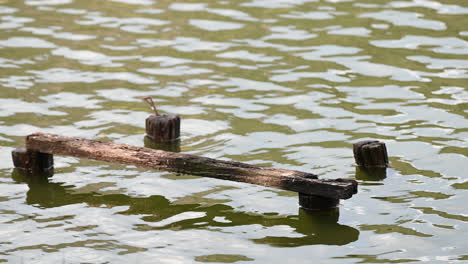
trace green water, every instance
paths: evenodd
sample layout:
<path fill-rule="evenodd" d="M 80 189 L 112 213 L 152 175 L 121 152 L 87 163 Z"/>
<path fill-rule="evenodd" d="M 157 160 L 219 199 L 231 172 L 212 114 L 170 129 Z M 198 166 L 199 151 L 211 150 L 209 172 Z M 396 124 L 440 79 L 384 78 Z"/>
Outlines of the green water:
<path fill-rule="evenodd" d="M 468 194 L 468 120 L 468 2 L 458 0 L 368 1 L 336 0 L 167 1 L 162 0 L 0 0 L 0 262 L 13 263 L 438 263 L 468 263 Z M 144 122 L 151 109 L 139 99 L 145 95 L 154 98 L 161 111 L 176 113 L 182 116 L 181 152 L 268 166 L 311 172 L 323 178 L 349 178 L 359 180 L 359 193 L 348 200 L 342 200 L 337 210 L 309 213 L 299 209 L 297 194 L 253 185 L 147 170 L 116 164 L 55 156 L 55 175 L 47 181 L 26 180 L 12 168 L 11 150 L 24 144 L 24 136 L 39 131 L 143 146 Z M 386 142 L 391 164 L 385 175 L 370 177 L 355 167 L 351 144 L 368 138 Z"/>

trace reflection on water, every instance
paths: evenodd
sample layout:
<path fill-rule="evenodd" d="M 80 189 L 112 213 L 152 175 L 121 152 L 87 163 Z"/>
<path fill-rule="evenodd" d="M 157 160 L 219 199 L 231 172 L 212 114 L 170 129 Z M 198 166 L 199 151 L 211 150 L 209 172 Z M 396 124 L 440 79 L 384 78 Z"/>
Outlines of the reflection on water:
<path fill-rule="evenodd" d="M 53 208 L 73 204 L 84 203 L 92 207 L 108 207 L 126 206 L 126 210 L 118 212 L 117 214 L 142 216 L 143 221 L 149 223 L 135 225 L 134 231 L 140 231 L 174 229 L 178 230 L 191 229 L 209 229 L 222 232 L 223 228 L 259 224 L 265 227 L 273 227 L 278 226 L 287 227 L 301 236 L 285 237 L 268 236 L 252 239 L 256 243 L 267 244 L 278 247 L 292 247 L 317 244 L 336 245 L 344 245 L 357 240 L 359 234 L 358 230 L 349 226 L 338 224 L 339 216 L 339 208 L 319 211 L 307 211 L 299 208 L 299 215 L 278 216 L 280 215 L 247 213 L 235 210 L 230 206 L 219 204 L 207 205 L 187 203 L 177 203 L 171 202 L 163 196 L 155 195 L 149 197 L 137 198 L 122 194 L 113 194 L 103 195 L 96 193 L 73 193 L 73 186 L 67 186 L 59 182 L 51 182 L 45 177 L 23 174 L 15 169 L 11 177 L 18 183 L 27 183 L 29 188 L 25 198 L 27 204 L 42 208 Z"/>
<path fill-rule="evenodd" d="M 382 0 L 376 1 L 326 0 L 157 1 L 151 0 L 0 0 L 0 160 L 0 238 L 0 261 L 12 263 L 154 263 L 226 262 L 309 263 L 312 256 L 320 263 L 365 262 L 466 262 L 467 204 L 467 101 L 468 55 L 467 4 L 462 1 L 442 0 Z M 335 213 L 307 215 L 299 210 L 295 194 L 244 184 L 141 170 L 131 167 L 57 156 L 55 175 L 46 183 L 19 183 L 12 179 L 10 151 L 24 144 L 24 136 L 37 131 L 105 140 L 140 146 L 149 145 L 144 140 L 144 120 L 150 113 L 140 97 L 152 96 L 162 112 L 178 113 L 182 118 L 180 143 L 169 150 L 310 172 L 325 178 L 354 178 L 360 181 L 360 193 L 340 204 L 339 221 Z M 382 140 L 388 147 L 391 168 L 384 171 L 364 171 L 354 166 L 352 143 L 368 139 Z"/>
<path fill-rule="evenodd" d="M 152 140 L 146 136 L 145 136 L 143 140 L 144 140 L 144 147 L 149 148 L 156 149 L 173 152 L 179 152 L 181 151 L 180 146 L 180 139 L 175 140 L 177 141 L 171 142 L 163 142 L 157 143 Z"/>
<path fill-rule="evenodd" d="M 355 172 L 355 177 L 357 180 L 366 181 L 381 181 L 385 179 L 387 175 L 387 168 L 366 168 L 356 167 Z"/>
<path fill-rule="evenodd" d="M 260 239 L 256 239 L 255 242 L 260 243 L 267 243 L 273 246 L 282 247 L 293 247 L 318 244 L 335 245 L 345 245 L 358 239 L 359 234 L 358 230 L 349 226 L 339 224 L 339 211 L 338 207 L 333 209 L 314 212 L 299 209 L 298 221 L 287 221 L 295 230 L 297 232 L 304 235 L 301 237 L 279 237 L 269 236 Z"/>

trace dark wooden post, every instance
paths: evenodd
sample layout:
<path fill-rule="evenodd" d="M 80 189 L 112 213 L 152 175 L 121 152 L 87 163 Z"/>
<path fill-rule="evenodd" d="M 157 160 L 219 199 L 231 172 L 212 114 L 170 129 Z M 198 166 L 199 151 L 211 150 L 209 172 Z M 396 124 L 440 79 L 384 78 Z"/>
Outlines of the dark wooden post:
<path fill-rule="evenodd" d="M 150 115 L 146 120 L 146 136 L 154 142 L 156 143 L 173 142 L 177 141 L 180 136 L 180 116 L 173 114 L 163 114 L 161 115 Z"/>
<path fill-rule="evenodd" d="M 353 144 L 353 149 L 355 161 L 358 166 L 356 169 L 356 179 L 365 180 L 372 180 L 370 181 L 382 180 L 386 178 L 386 169 L 389 164 L 387 151 L 385 143 L 377 141 L 372 141 L 361 141 Z"/>
<path fill-rule="evenodd" d="M 385 143 L 377 141 L 360 141 L 360 142 L 353 144 L 353 148 L 354 156 L 356 162 L 358 166 L 365 168 L 384 168 L 388 167 L 389 162 L 388 161 L 388 156 L 386 148 Z"/>
<path fill-rule="evenodd" d="M 23 147 L 21 148 L 17 148 L 12 151 L 12 157 L 15 168 L 22 172 L 29 174 L 36 175 L 41 175 L 49 177 L 53 175 L 53 155 L 32 150 L 29 150 Z"/>
<path fill-rule="evenodd" d="M 321 210 L 326 209 L 333 208 L 337 207 L 339 203 L 339 199 L 314 195 L 306 194 L 302 193 L 298 193 L 299 203 L 300 207 L 306 210 Z M 308 176 L 305 178 L 317 179 L 318 177 L 314 175 L 312 176 Z"/>
<path fill-rule="evenodd" d="M 149 139 L 155 143 L 163 143 L 174 142 L 179 140 L 180 134 L 180 118 L 178 115 L 167 113 L 169 114 L 159 114 L 159 113 L 153 100 L 149 96 L 142 99 L 149 104 L 153 110 L 155 114 L 149 116 L 146 120 L 145 124 L 146 130 L 146 135 Z"/>
<path fill-rule="evenodd" d="M 337 207 L 339 203 L 339 199 L 337 199 L 325 197 L 313 195 L 309 195 L 301 193 L 299 193 L 299 204 L 303 209 L 308 210 L 317 210 L 328 209 Z"/>

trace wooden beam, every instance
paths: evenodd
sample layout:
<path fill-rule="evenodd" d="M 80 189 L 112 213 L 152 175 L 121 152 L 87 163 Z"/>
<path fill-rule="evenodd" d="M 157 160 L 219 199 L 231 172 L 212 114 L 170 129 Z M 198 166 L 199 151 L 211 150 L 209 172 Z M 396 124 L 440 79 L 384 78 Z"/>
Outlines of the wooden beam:
<path fill-rule="evenodd" d="M 309 195 L 313 195 L 337 199 L 347 199 L 357 192 L 357 181 L 340 179 L 334 180 L 319 180 L 316 175 L 299 171 L 262 167 L 239 162 L 220 160 L 192 155 L 165 151 L 114 143 L 42 133 L 35 133 L 26 137 L 26 149 L 46 153 L 120 163 L 141 167 L 173 172 L 214 178 L 254 184 L 287 190 Z"/>

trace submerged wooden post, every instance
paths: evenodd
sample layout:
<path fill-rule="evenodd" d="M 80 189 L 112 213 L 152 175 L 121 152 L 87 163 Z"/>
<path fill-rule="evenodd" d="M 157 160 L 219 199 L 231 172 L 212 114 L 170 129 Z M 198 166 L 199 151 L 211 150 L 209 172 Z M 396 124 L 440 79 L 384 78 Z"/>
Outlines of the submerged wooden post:
<path fill-rule="evenodd" d="M 360 142 L 353 144 L 353 148 L 354 156 L 356 162 L 358 166 L 365 168 L 384 168 L 388 167 L 389 162 L 388 161 L 388 156 L 386 148 L 385 143 L 377 141 L 360 141 Z"/>
<path fill-rule="evenodd" d="M 21 147 L 22 148 L 17 148 L 12 151 L 12 158 L 15 168 L 24 173 L 35 175 L 52 176 L 53 172 L 53 155 L 36 151 Z"/>
<path fill-rule="evenodd" d="M 303 209 L 308 210 L 319 210 L 333 208 L 337 207 L 339 203 L 339 199 L 337 198 L 333 198 L 321 196 L 306 194 L 302 193 L 298 193 L 299 203 L 299 204 Z M 318 177 L 314 175 L 315 176 L 307 176 L 307 178 L 317 179 Z"/>
<path fill-rule="evenodd" d="M 299 204 L 303 209 L 310 210 L 317 210 L 328 209 L 337 207 L 339 203 L 339 199 L 320 196 L 303 194 L 304 193 L 299 193 Z"/>
<path fill-rule="evenodd" d="M 372 141 L 361 141 L 353 144 L 353 150 L 355 161 L 358 166 L 356 169 L 356 179 L 365 180 L 369 180 L 373 181 L 378 180 L 382 180 L 386 178 L 386 169 L 389 164 L 387 151 L 385 143 L 377 141 Z"/>
<path fill-rule="evenodd" d="M 319 196 L 334 199 L 350 199 L 357 191 L 357 182 L 353 180 L 320 180 L 313 174 L 298 171 L 257 166 L 239 162 L 219 160 L 192 155 L 132 146 L 124 144 L 118 144 L 110 142 L 104 142 L 79 138 L 67 137 L 52 134 L 36 133 L 26 137 L 26 145 L 28 149 L 45 153 L 63 155 L 112 162 L 116 162 L 141 167 L 173 172 L 248 183 L 292 191 L 307 195 Z"/>
<path fill-rule="evenodd" d="M 145 122 L 146 133 L 146 137 L 155 143 L 164 143 L 175 142 L 179 139 L 180 135 L 180 118 L 178 115 L 167 113 L 169 114 L 159 114 L 159 113 L 153 100 L 149 96 L 142 99 L 149 104 L 153 110 L 154 114 L 148 117 Z"/>

